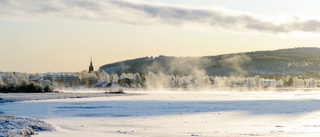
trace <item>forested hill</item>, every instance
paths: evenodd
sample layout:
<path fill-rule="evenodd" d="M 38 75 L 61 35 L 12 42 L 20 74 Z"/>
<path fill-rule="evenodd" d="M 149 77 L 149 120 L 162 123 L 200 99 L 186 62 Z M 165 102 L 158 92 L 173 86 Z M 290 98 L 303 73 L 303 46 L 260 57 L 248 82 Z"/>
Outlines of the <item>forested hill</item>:
<path fill-rule="evenodd" d="M 301 77 L 320 77 L 320 48 L 313 48 L 300 48 L 284 49 L 269 51 L 259 51 L 242 53 L 228 54 L 214 56 L 192 57 L 171 57 L 167 56 L 151 57 L 146 57 L 123 61 L 105 65 L 100 67 L 100 71 L 104 70 L 108 73 L 140 73 L 138 72 L 147 73 L 149 70 L 156 73 L 161 72 L 165 74 L 181 75 L 200 74 L 206 74 L 212 76 L 228 76 L 232 75 L 239 76 L 252 76 L 257 75 L 269 77 L 275 77 L 289 75 L 297 75 Z"/>

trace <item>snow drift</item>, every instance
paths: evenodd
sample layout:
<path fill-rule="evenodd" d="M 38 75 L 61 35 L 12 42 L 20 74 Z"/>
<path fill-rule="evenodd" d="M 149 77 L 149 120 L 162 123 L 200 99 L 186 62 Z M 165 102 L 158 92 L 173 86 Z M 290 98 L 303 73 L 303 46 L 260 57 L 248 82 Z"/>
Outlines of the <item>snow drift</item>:
<path fill-rule="evenodd" d="M 24 118 L 11 115 L 0 114 L 0 136 L 7 137 L 28 137 L 32 135 L 36 134 L 36 132 L 45 131 L 51 131 L 55 130 L 53 126 L 41 120 L 32 118 Z"/>

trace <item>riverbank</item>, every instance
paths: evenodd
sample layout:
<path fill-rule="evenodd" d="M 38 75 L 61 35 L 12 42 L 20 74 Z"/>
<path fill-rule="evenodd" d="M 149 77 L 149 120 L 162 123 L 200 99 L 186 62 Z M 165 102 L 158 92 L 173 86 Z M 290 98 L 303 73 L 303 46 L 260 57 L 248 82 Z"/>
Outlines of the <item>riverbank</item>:
<path fill-rule="evenodd" d="M 9 114 L 4 113 L 0 109 L 0 137 L 29 137 L 29 136 L 37 134 L 39 132 L 49 131 L 53 131 L 56 129 L 50 124 L 46 123 L 46 122 L 36 118 L 28 118 L 16 116 Z M 0 93 L 0 103 L 20 102 L 23 101 L 41 100 L 60 99 L 70 99 L 81 98 L 102 97 L 119 96 L 123 96 L 138 95 L 136 94 L 116 94 L 100 92 L 101 93 L 62 93 L 59 92 L 55 93 Z"/>
<path fill-rule="evenodd" d="M 62 93 L 58 92 L 56 93 L 0 93 L 0 103 L 11 102 L 27 101 L 34 100 L 39 100 L 58 99 L 77 98 L 81 98 L 100 97 L 117 96 L 121 95 L 122 96 L 139 95 L 134 93 L 128 94 L 121 94 L 103 93 L 105 92 L 97 93 Z"/>
<path fill-rule="evenodd" d="M 297 137 L 304 136 L 311 137 L 320 135 L 318 122 L 320 119 L 320 94 L 316 91 L 275 92 L 271 91 L 252 91 L 248 92 L 220 91 L 201 92 L 195 91 L 174 91 L 163 90 L 161 91 L 142 91 L 139 93 L 147 93 L 142 96 L 118 96 L 87 98 L 60 99 L 7 103 L 1 104 L 0 111 L 1 111 L 19 116 L 39 118 L 53 125 L 57 131 L 53 132 L 43 132 L 39 133 L 38 137 L 67 137 L 74 136 L 79 137 L 94 136 L 101 137 L 105 136 L 120 137 L 137 137 L 146 136 L 150 137 L 167 136 L 181 137 L 190 136 L 201 136 L 212 137 L 216 136 L 243 137 L 259 136 L 282 137 Z"/>

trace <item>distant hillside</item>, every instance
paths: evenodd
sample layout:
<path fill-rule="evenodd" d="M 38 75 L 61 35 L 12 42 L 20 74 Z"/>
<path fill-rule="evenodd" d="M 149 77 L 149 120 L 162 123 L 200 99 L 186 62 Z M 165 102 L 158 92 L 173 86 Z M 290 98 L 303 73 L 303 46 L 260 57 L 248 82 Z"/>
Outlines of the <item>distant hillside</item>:
<path fill-rule="evenodd" d="M 179 75 L 202 74 L 206 74 L 210 76 L 228 76 L 232 75 L 239 76 L 251 76 L 258 75 L 268 77 L 276 77 L 290 75 L 294 75 L 302 77 L 320 77 L 320 48 L 295 48 L 291 49 L 283 49 L 271 51 L 260 51 L 241 53 L 219 55 L 215 56 L 193 57 L 168 57 L 170 56 L 148 57 L 140 58 L 118 62 L 101 66 L 100 71 L 104 70 L 109 73 L 116 73 L 120 74 L 124 72 L 127 73 L 140 73 L 138 72 L 147 73 L 148 71 L 157 72 L 161 72 L 167 74 Z"/>

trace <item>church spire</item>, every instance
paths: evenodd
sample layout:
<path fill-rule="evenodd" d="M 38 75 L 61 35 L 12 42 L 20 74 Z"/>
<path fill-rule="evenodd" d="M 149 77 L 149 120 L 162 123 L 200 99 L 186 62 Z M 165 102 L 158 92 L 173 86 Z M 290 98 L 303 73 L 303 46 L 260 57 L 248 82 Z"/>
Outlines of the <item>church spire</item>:
<path fill-rule="evenodd" d="M 92 65 L 92 54 L 91 56 L 90 65 Z"/>
<path fill-rule="evenodd" d="M 93 72 L 94 70 L 94 68 L 92 62 L 92 56 L 91 54 L 91 59 L 89 69 L 89 73 Z"/>

